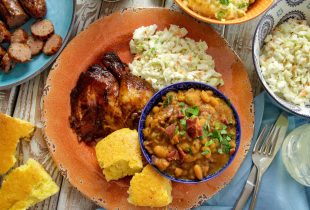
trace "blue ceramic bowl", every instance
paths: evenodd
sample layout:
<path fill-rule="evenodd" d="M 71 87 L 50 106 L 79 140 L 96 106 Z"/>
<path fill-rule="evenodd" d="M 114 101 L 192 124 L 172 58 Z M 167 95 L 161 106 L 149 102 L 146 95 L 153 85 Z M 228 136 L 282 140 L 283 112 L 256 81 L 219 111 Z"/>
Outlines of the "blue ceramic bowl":
<path fill-rule="evenodd" d="M 18 85 L 27 81 L 40 73 L 48 68 L 55 60 L 61 52 L 67 43 L 70 37 L 73 27 L 75 11 L 75 0 L 46 0 L 47 8 L 47 13 L 45 18 L 50 20 L 53 22 L 55 29 L 55 33 L 59 34 L 63 39 L 63 44 L 60 50 L 55 54 L 51 56 L 47 56 L 42 53 L 36 56 L 34 56 L 30 62 L 21 64 L 17 64 L 9 73 L 5 73 L 0 70 L 0 90 L 9 88 Z M 30 25 L 36 20 L 32 18 L 22 26 L 30 35 Z"/>
<path fill-rule="evenodd" d="M 310 102 L 305 106 L 301 106 L 288 102 L 273 92 L 269 87 L 263 76 L 260 66 L 259 58 L 261 49 L 263 47 L 264 41 L 267 35 L 271 33 L 274 28 L 278 25 L 286 21 L 290 18 L 293 18 L 301 20 L 307 20 L 308 26 L 310 23 L 310 0 L 280 0 L 275 4 L 265 13 L 260 21 L 257 26 L 254 37 L 253 42 L 253 49 L 252 53 L 253 55 L 253 59 L 256 71 L 261 82 L 265 89 L 272 98 L 283 108 L 287 111 L 305 117 L 310 118 Z"/>
<path fill-rule="evenodd" d="M 158 172 L 167 178 L 173 181 L 182 183 L 189 184 L 204 182 L 216 177 L 220 174 L 231 164 L 237 153 L 239 148 L 241 136 L 241 129 L 240 120 L 235 108 L 230 102 L 230 100 L 225 97 L 223 93 L 213 87 L 203 83 L 195 82 L 182 82 L 180 83 L 176 83 L 166 87 L 162 89 L 153 96 L 147 104 L 143 110 L 140 119 L 138 129 L 140 144 L 142 152 L 149 164 L 153 166 Z M 144 140 L 143 130 L 145 126 L 145 122 L 147 115 L 151 112 L 152 108 L 162 101 L 162 97 L 169 92 L 173 91 L 175 92 L 179 90 L 187 90 L 191 88 L 203 90 L 211 90 L 214 94 L 216 96 L 224 100 L 231 108 L 233 112 L 236 122 L 236 152 L 232 155 L 227 163 L 220 170 L 213 174 L 208 175 L 208 176 L 203 178 L 203 180 L 191 180 L 179 179 L 169 175 L 159 170 L 152 162 L 151 156 L 146 149 L 143 144 Z"/>

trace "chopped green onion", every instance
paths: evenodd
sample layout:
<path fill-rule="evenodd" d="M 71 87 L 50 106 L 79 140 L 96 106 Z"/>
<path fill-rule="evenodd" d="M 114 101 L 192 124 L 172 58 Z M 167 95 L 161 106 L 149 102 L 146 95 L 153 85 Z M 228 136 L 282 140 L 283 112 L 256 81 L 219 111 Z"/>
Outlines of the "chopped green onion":
<path fill-rule="evenodd" d="M 181 136 L 183 136 L 187 133 L 184 131 L 180 131 L 179 134 Z"/>
<path fill-rule="evenodd" d="M 180 107 L 184 107 L 185 105 L 185 103 L 184 102 L 180 102 L 179 105 Z"/>
<path fill-rule="evenodd" d="M 227 130 L 221 130 L 220 133 L 223 134 L 227 134 Z"/>
<path fill-rule="evenodd" d="M 249 3 L 242 3 L 238 5 L 238 8 L 241 9 L 249 7 Z"/>
<path fill-rule="evenodd" d="M 180 123 L 185 131 L 187 128 L 186 119 L 182 119 L 181 118 Z"/>
<path fill-rule="evenodd" d="M 220 148 L 219 147 L 218 152 L 219 154 L 223 154 L 223 150 Z"/>
<path fill-rule="evenodd" d="M 203 155 L 208 155 L 210 152 L 210 150 L 206 150 L 201 153 Z"/>
<path fill-rule="evenodd" d="M 213 140 L 209 140 L 209 141 L 205 143 L 206 148 L 208 146 L 209 146 L 215 142 Z"/>
<path fill-rule="evenodd" d="M 216 18 L 219 20 L 222 20 L 225 15 L 225 12 L 224 11 L 220 11 L 216 14 Z"/>
<path fill-rule="evenodd" d="M 220 3 L 224 5 L 229 5 L 230 1 L 228 0 L 220 0 Z"/>
<path fill-rule="evenodd" d="M 175 134 L 179 134 L 179 127 L 178 124 L 175 128 Z"/>
<path fill-rule="evenodd" d="M 185 114 L 187 117 L 198 116 L 200 111 L 198 107 L 189 108 L 191 107 L 185 109 Z"/>

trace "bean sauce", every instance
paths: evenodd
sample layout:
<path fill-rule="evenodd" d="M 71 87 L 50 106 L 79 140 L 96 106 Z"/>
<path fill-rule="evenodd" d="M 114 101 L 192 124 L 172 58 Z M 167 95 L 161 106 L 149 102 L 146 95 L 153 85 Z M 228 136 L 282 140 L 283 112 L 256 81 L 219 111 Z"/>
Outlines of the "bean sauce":
<path fill-rule="evenodd" d="M 228 161 L 231 155 L 235 154 L 236 144 L 236 121 L 231 108 L 224 100 L 214 95 L 212 91 L 206 91 L 191 88 L 192 89 L 175 92 L 169 92 L 162 97 L 162 101 L 155 106 L 146 118 L 145 126 L 143 133 L 145 138 L 144 145 L 147 150 L 152 156 L 152 162 L 158 169 L 176 178 L 190 180 L 201 180 L 205 177 L 220 170 Z"/>

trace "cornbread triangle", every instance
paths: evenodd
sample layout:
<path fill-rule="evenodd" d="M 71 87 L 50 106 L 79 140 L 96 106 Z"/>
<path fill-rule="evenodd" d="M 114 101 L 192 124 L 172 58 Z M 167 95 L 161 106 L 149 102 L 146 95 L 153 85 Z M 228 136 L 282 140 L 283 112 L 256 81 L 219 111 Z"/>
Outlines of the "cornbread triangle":
<path fill-rule="evenodd" d="M 112 133 L 99 142 L 96 146 L 96 155 L 100 166 L 103 170 L 103 172 L 107 181 L 116 180 L 124 177 L 129 175 L 133 175 L 138 172 L 142 170 L 143 166 L 140 147 L 138 137 L 138 132 L 135 130 L 131 130 L 128 128 L 123 128 Z"/>
<path fill-rule="evenodd" d="M 38 162 L 32 159 L 29 159 L 26 164 L 19 167 L 15 169 L 5 177 L 2 186 L 0 190 L 0 210 L 25 210 L 31 206 L 32 206 L 55 194 L 59 191 L 59 188 L 50 176 Z"/>
<path fill-rule="evenodd" d="M 151 165 L 147 165 L 142 171 L 141 173 L 136 173 L 133 177 L 130 182 L 130 186 L 128 192 L 129 195 L 128 202 L 134 205 L 139 206 L 159 207 L 163 207 L 169 205 L 172 201 L 172 194 L 171 196 L 172 189 L 172 185 L 170 180 L 162 176 L 157 172 L 155 170 Z"/>
<path fill-rule="evenodd" d="M 35 126 L 28 122 L 19 119 L 13 118 L 9 116 L 2 113 L 0 113 L 0 175 L 2 175 L 6 173 L 9 169 L 13 167 L 16 161 L 15 154 L 17 145 L 20 139 L 30 140 L 34 132 L 35 128 Z"/>

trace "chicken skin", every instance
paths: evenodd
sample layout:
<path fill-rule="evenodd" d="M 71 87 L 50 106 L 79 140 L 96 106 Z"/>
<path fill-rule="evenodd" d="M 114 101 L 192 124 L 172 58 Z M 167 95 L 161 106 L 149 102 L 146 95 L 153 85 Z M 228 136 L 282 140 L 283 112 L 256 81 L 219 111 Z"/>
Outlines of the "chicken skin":
<path fill-rule="evenodd" d="M 122 113 L 118 103 L 119 87 L 118 83 L 112 74 L 97 64 L 89 68 L 86 72 L 81 73 L 76 86 L 71 93 L 71 107 L 70 126 L 74 129 L 80 140 L 88 142 L 106 135 L 115 130 L 121 129 L 124 125 L 122 118 Z"/>
<path fill-rule="evenodd" d="M 154 94 L 154 90 L 150 84 L 145 80 L 130 73 L 129 69 L 126 65 L 122 63 L 118 56 L 113 53 L 106 53 L 103 57 L 102 62 L 105 67 L 116 77 L 119 83 L 119 103 L 123 113 L 124 118 L 128 127 L 132 129 L 136 129 L 138 124 L 139 118 L 142 110 L 148 101 L 152 96 Z"/>
<path fill-rule="evenodd" d="M 71 127 L 78 136 L 79 140 L 89 142 L 102 138 L 115 131 L 125 127 L 136 129 L 142 109 L 154 93 L 152 86 L 144 80 L 131 74 L 127 67 L 116 54 L 111 52 L 104 54 L 101 65 L 96 64 L 92 66 L 85 72 L 81 73 L 75 88 L 71 91 L 71 115 L 69 119 Z"/>

